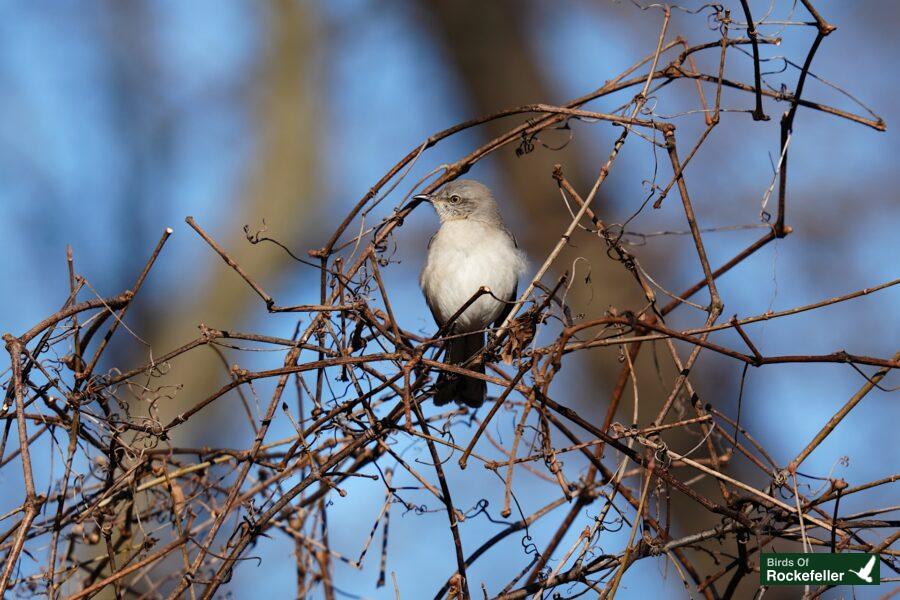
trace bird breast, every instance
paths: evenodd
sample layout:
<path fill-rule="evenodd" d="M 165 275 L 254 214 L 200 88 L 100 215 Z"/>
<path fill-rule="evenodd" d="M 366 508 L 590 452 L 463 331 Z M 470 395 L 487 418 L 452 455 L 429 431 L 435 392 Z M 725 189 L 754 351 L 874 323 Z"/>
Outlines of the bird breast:
<path fill-rule="evenodd" d="M 525 269 L 525 261 L 510 235 L 502 228 L 492 224 L 469 220 L 446 221 L 431 241 L 425 266 L 420 277 L 420 283 L 430 308 L 441 325 L 445 323 L 483 286 L 489 287 L 494 296 L 506 300 L 512 297 L 515 292 L 518 279 Z M 454 323 L 454 329 L 459 332 L 472 331 L 487 327 L 500 315 L 505 305 L 489 295 L 482 295 Z"/>

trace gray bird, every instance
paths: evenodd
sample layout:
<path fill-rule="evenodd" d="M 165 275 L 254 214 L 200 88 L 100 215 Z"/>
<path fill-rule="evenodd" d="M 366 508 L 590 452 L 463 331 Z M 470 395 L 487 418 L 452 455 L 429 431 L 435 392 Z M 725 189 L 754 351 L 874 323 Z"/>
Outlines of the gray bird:
<path fill-rule="evenodd" d="M 518 279 L 525 271 L 526 262 L 513 236 L 505 226 L 495 200 L 487 187 L 474 180 L 458 180 L 447 184 L 434 194 L 415 196 L 431 203 L 440 219 L 441 227 L 429 242 L 427 259 L 420 277 L 420 284 L 427 303 L 438 325 L 443 326 L 483 285 L 490 289 L 491 295 L 482 295 L 451 324 L 449 335 L 470 334 L 450 340 L 445 359 L 446 364 L 463 364 L 485 346 L 485 329 L 493 323 L 499 325 L 507 315 L 516 299 Z M 441 372 L 436 385 L 435 404 L 441 406 L 453 400 L 474 407 L 480 406 L 485 399 L 486 385 L 484 380 Z M 467 367 L 484 374 L 484 364 L 480 361 Z"/>

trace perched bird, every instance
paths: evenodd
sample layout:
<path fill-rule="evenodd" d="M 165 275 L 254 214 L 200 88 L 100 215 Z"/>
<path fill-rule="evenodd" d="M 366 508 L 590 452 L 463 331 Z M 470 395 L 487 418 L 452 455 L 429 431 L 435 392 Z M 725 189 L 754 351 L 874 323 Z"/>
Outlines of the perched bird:
<path fill-rule="evenodd" d="M 484 285 L 491 293 L 482 295 L 451 323 L 448 335 L 470 334 L 451 339 L 445 357 L 446 364 L 463 364 L 485 346 L 485 330 L 493 323 L 499 326 L 508 314 L 516 300 L 518 280 L 526 268 L 525 260 L 513 236 L 505 226 L 493 195 L 485 185 L 473 180 L 457 180 L 447 184 L 434 194 L 415 196 L 431 203 L 440 219 L 441 227 L 429 242 L 426 262 L 420 277 L 420 284 L 427 303 L 438 325 L 443 327 Z M 479 407 L 485 399 L 486 387 L 484 380 L 441 372 L 436 385 L 435 404 L 442 405 L 454 400 L 472 407 Z M 479 359 L 476 364 L 466 365 L 470 369 L 484 374 L 484 364 Z"/>

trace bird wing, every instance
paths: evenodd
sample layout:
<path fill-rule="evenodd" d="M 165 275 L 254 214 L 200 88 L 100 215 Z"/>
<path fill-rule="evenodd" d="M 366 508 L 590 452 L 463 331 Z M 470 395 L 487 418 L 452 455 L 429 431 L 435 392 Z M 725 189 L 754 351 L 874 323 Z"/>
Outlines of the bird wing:
<path fill-rule="evenodd" d="M 876 556 L 872 556 L 867 563 L 863 569 L 858 572 L 859 576 L 865 579 L 869 577 L 874 567 L 876 559 Z"/>
<path fill-rule="evenodd" d="M 494 323 L 495 328 L 502 325 L 507 317 L 510 313 L 518 297 L 518 282 L 514 287 L 505 304 L 501 312 L 498 316 Z"/>
<path fill-rule="evenodd" d="M 507 302 L 495 322 L 493 326 L 498 327 L 502 325 L 507 317 L 510 313 L 518 297 L 518 282 L 517 282 L 508 298 L 506 298 Z M 504 225 L 501 223 L 500 227 L 513 242 L 514 247 L 519 248 L 515 235 Z"/>
<path fill-rule="evenodd" d="M 515 236 L 508 227 L 501 223 L 500 226 L 503 231 L 510 237 L 515 247 L 517 248 L 519 247 Z"/>

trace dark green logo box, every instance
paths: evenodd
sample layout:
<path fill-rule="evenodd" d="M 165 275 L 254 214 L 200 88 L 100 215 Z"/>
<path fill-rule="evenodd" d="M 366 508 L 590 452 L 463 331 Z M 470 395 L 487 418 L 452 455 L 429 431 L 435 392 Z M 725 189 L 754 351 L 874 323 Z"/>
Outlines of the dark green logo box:
<path fill-rule="evenodd" d="M 843 553 L 839 554 L 821 553 L 763 553 L 761 557 L 760 570 L 760 583 L 767 586 L 788 585 L 878 585 L 880 581 L 880 561 L 877 555 L 862 553 Z"/>

